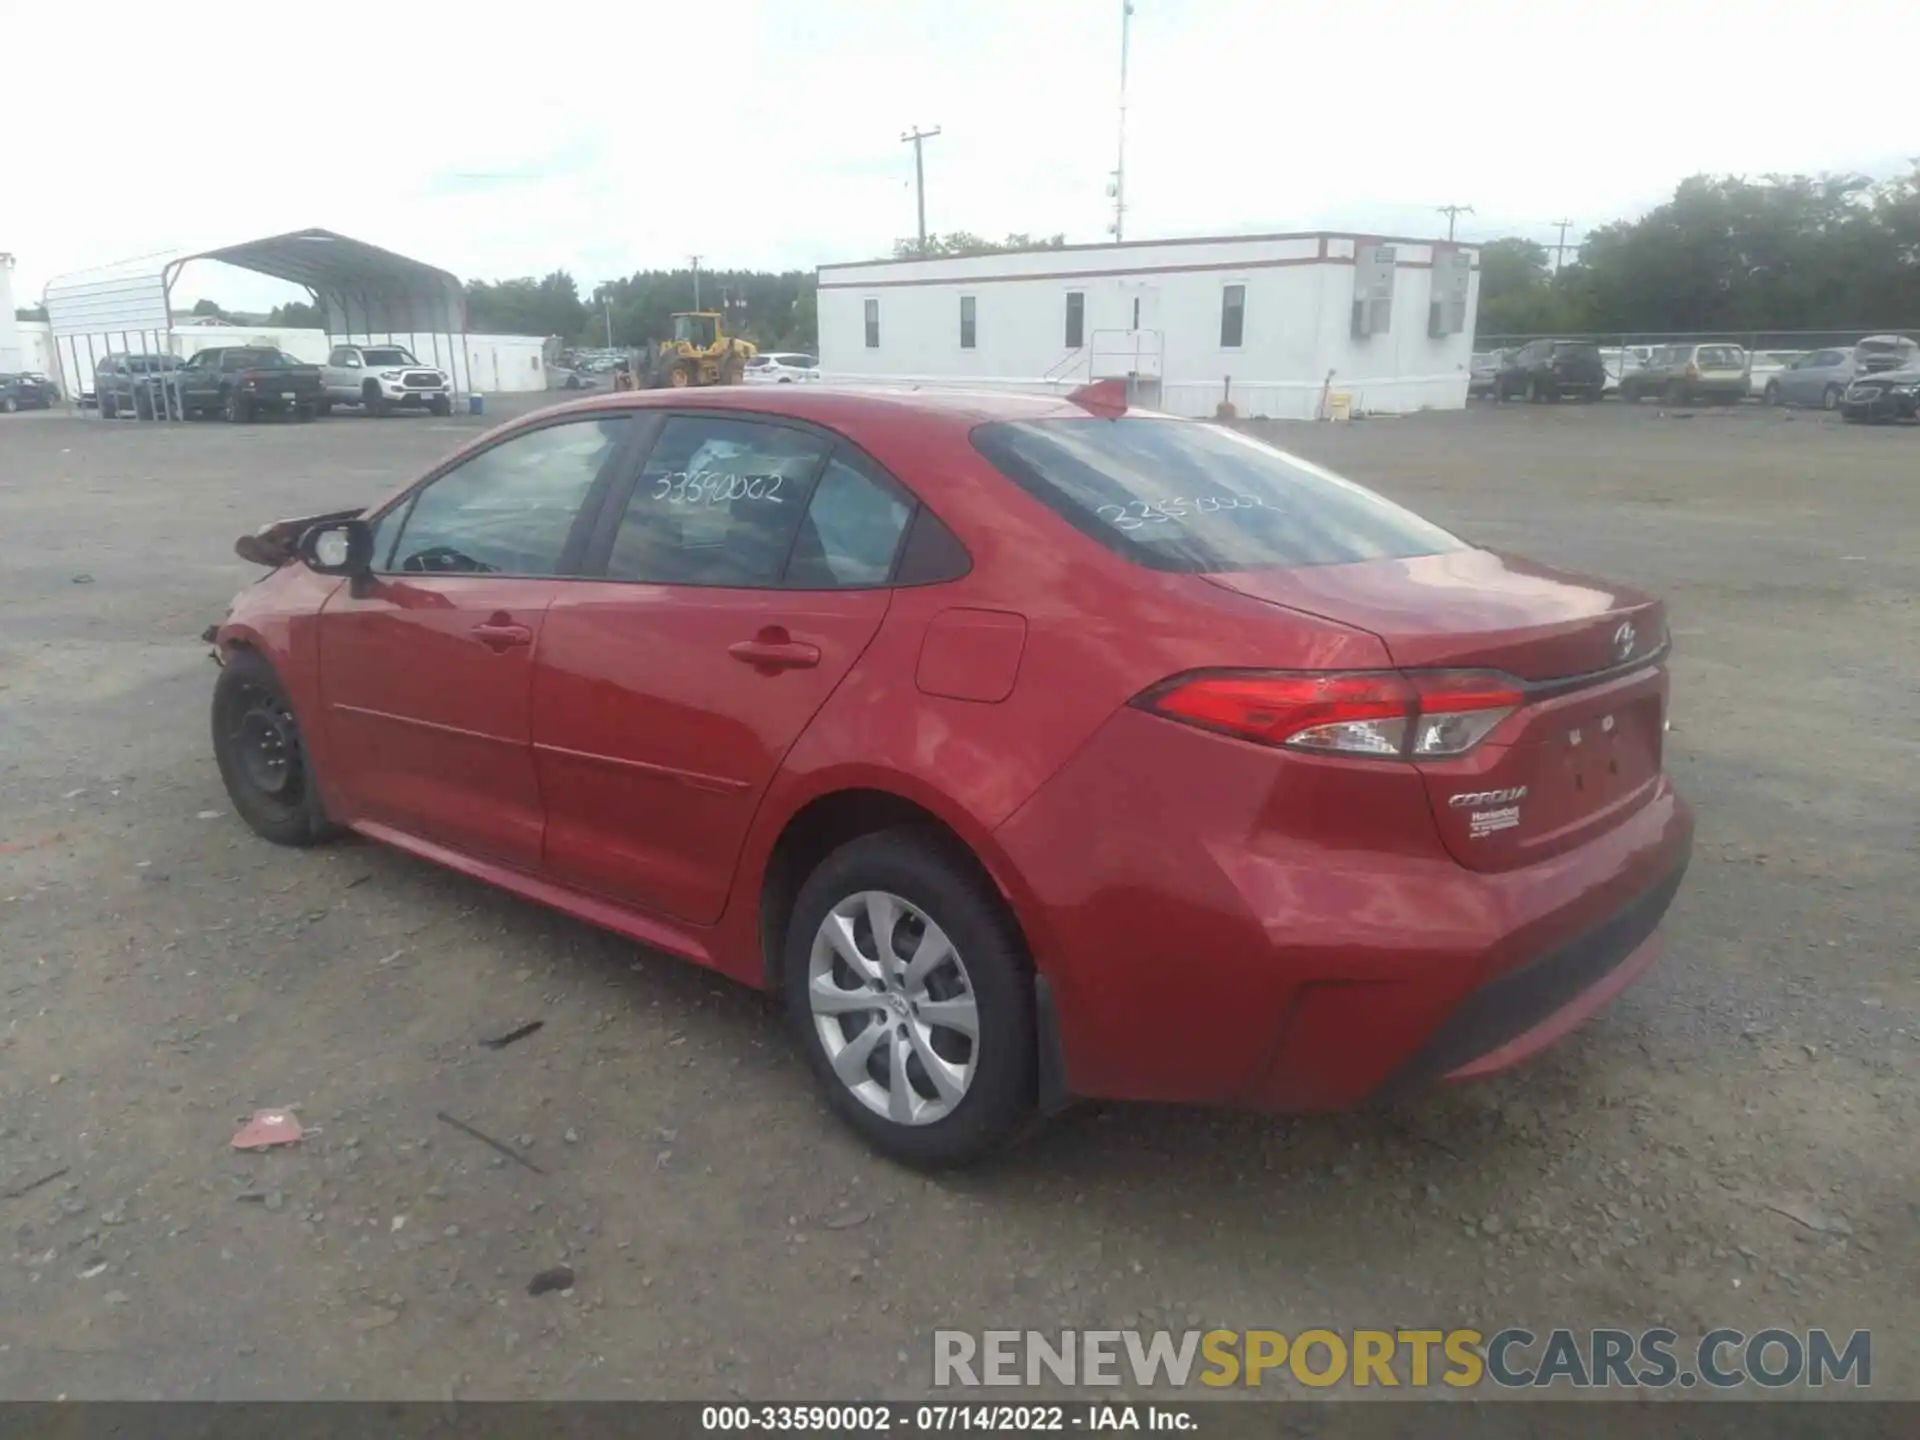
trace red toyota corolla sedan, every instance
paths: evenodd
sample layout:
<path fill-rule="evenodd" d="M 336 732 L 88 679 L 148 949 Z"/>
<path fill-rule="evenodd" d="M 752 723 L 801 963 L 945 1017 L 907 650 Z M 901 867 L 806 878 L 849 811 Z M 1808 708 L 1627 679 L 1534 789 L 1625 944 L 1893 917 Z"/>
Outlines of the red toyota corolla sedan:
<path fill-rule="evenodd" d="M 217 625 L 213 744 L 236 810 L 266 839 L 297 846 L 349 828 L 784 996 L 800 1042 L 834 1110 L 884 1153 L 923 1165 L 976 1158 L 1033 1112 L 1082 1096 L 1316 1110 L 1499 1069 L 1537 1051 L 1596 1011 L 1648 966 L 1691 850 L 1692 818 L 1662 768 L 1669 634 L 1657 599 L 1477 548 L 1351 482 L 1226 427 L 1138 413 L 1104 384 L 1070 398 L 791 387 L 617 394 L 545 411 L 493 431 L 372 510 L 279 523 L 239 542 L 240 554 L 274 567 Z"/>

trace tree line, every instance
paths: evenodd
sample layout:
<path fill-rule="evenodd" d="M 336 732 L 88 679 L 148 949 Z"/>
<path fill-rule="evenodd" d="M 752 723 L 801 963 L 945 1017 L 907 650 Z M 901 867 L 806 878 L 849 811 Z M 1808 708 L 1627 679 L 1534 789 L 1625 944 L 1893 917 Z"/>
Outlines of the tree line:
<path fill-rule="evenodd" d="M 1478 334 L 1491 337 L 1556 332 L 1602 334 L 1920 328 L 1920 163 L 1918 158 L 1908 174 L 1879 182 L 1857 175 L 1738 177 L 1695 176 L 1680 183 L 1671 199 L 1645 215 L 1598 227 L 1557 272 L 1549 263 L 1548 246 L 1517 236 L 1482 244 Z M 471 331 L 556 337 L 573 344 L 638 347 L 669 334 L 672 312 L 701 308 L 721 311 L 729 329 L 771 349 L 813 350 L 818 344 L 815 278 L 811 271 L 700 271 L 688 269 L 639 271 L 584 293 L 565 269 L 534 277 L 466 283 Z M 894 241 L 895 258 L 940 257 L 1062 246 L 1064 235 L 1011 234 L 997 242 L 963 231 Z M 276 308 L 266 320 L 275 326 L 321 325 L 313 306 L 293 302 Z M 195 313 L 225 315 L 218 305 L 202 299 Z M 17 312 L 21 319 L 45 318 L 31 306 Z"/>
<path fill-rule="evenodd" d="M 1501 238 L 1480 247 L 1481 284 L 1477 333 L 1486 337 L 1552 333 L 1603 334 L 1920 328 L 1920 159 L 1908 174 L 1877 182 L 1860 175 L 1737 177 L 1695 176 L 1680 183 L 1671 199 L 1638 219 L 1617 221 L 1590 232 L 1573 258 L 1556 272 L 1548 264 L 1548 247 L 1522 237 Z"/>

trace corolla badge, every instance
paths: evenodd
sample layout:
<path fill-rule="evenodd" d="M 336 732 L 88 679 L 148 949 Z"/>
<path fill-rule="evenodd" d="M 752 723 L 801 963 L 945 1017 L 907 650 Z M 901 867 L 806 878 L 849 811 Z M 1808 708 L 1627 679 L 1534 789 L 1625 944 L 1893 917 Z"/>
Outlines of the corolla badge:
<path fill-rule="evenodd" d="M 1503 789 L 1455 794 L 1447 801 L 1450 808 L 1474 808 L 1512 804 L 1524 798 L 1528 792 L 1528 786 L 1520 786 Z"/>
<path fill-rule="evenodd" d="M 1632 655 L 1637 638 L 1637 631 L 1631 622 L 1621 623 L 1612 638 L 1617 661 L 1624 661 Z"/>

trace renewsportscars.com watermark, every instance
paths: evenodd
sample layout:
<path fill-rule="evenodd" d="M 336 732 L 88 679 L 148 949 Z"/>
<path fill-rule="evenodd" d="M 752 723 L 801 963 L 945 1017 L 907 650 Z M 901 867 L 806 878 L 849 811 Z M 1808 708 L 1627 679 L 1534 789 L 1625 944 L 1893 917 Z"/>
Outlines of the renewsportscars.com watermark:
<path fill-rule="evenodd" d="M 1290 1334 L 1280 1331 L 996 1330 L 935 1332 L 933 1385 L 938 1388 L 1073 1386 L 1258 1388 L 1264 1385 L 1473 1388 L 1488 1385 L 1504 1389 L 1693 1388 L 1871 1386 L 1871 1331 L 1854 1330 L 1839 1342 L 1824 1329 L 1711 1330 L 1687 1346 L 1673 1329 L 1556 1329 L 1542 1334 L 1514 1326 L 1487 1335 L 1473 1329 L 1307 1329 Z"/>

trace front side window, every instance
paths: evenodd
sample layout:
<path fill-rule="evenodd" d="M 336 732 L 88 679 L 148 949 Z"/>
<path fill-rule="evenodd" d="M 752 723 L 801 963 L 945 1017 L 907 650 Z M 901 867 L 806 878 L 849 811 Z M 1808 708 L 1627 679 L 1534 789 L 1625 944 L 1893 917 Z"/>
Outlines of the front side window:
<path fill-rule="evenodd" d="M 778 585 L 830 442 L 808 431 L 731 418 L 679 416 L 667 420 L 643 470 L 618 529 L 606 570 L 610 579 L 656 583 L 749 588 Z"/>
<path fill-rule="evenodd" d="M 972 349 L 976 347 L 976 299 L 972 296 L 962 296 L 960 300 L 960 347 L 964 349 Z"/>
<path fill-rule="evenodd" d="M 353 351 L 343 348 L 333 350 L 329 358 L 328 364 L 335 367 L 355 367 L 358 363 Z"/>
<path fill-rule="evenodd" d="M 402 523 L 385 569 L 404 574 L 484 574 L 550 576 L 559 574 L 565 545 L 595 480 L 626 437 L 628 421 L 624 416 L 599 416 L 520 433 L 471 458 L 418 491 Z"/>
<path fill-rule="evenodd" d="M 864 301 L 865 348 L 878 348 L 880 343 L 879 300 L 870 297 Z"/>
<path fill-rule="evenodd" d="M 1223 286 L 1220 343 L 1223 348 L 1239 348 L 1243 341 L 1246 287 L 1242 284 Z"/>
<path fill-rule="evenodd" d="M 1436 554 L 1469 548 L 1461 540 L 1369 490 L 1224 426 L 1182 420 L 1137 418 L 1087 419 L 985 424 L 973 431 L 972 442 L 1002 473 L 1083 533 L 1134 562 L 1159 570 L 1199 573 L 1345 563 Z"/>

